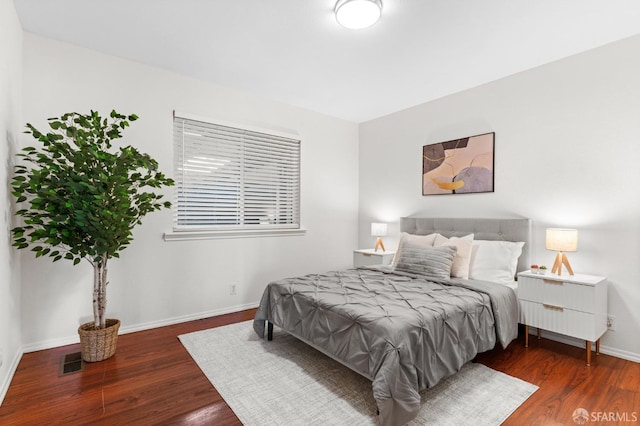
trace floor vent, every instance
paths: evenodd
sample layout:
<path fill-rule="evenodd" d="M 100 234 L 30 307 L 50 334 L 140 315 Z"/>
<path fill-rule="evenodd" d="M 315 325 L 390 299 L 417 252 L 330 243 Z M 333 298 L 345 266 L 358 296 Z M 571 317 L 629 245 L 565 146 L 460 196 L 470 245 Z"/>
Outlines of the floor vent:
<path fill-rule="evenodd" d="M 63 355 L 61 359 L 61 363 L 59 376 L 75 373 L 84 370 L 85 364 L 81 356 L 81 352 L 72 353 Z"/>

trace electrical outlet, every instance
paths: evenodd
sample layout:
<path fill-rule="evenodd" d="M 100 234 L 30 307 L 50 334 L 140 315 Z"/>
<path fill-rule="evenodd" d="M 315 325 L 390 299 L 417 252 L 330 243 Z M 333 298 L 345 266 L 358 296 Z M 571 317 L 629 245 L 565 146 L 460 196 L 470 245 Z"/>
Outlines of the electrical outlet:
<path fill-rule="evenodd" d="M 611 331 L 615 331 L 616 329 L 615 321 L 615 317 L 611 315 L 608 315 L 607 318 L 607 329 Z"/>
<path fill-rule="evenodd" d="M 232 284 L 230 287 L 230 293 L 228 294 L 232 295 L 236 295 L 237 294 L 236 291 L 236 284 Z"/>

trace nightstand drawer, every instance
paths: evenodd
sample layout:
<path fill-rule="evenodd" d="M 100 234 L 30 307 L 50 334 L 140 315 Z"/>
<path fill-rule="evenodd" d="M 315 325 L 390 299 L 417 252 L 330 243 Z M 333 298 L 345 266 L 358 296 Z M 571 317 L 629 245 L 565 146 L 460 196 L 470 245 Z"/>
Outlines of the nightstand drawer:
<path fill-rule="evenodd" d="M 552 279 L 542 276 L 539 278 L 532 278 L 524 276 L 520 276 L 518 282 L 518 295 L 521 300 L 557 306 L 587 313 L 595 313 L 598 305 L 596 298 L 597 294 L 595 286 L 583 285 L 575 283 L 563 281 L 557 278 Z"/>
<path fill-rule="evenodd" d="M 607 282 L 605 277 L 582 274 L 567 276 L 533 274 L 529 271 L 518 273 L 518 299 L 520 306 L 520 322 L 525 325 L 525 347 L 528 347 L 530 326 L 536 327 L 539 331 L 546 330 L 586 340 L 586 363 L 588 367 L 591 362 L 591 342 L 596 342 L 596 353 L 599 353 L 599 340 L 606 331 L 607 315 Z"/>
<path fill-rule="evenodd" d="M 578 311 L 551 304 L 543 304 L 520 299 L 521 315 L 521 322 L 530 326 L 563 334 L 586 340 L 593 341 L 599 339 L 606 330 L 606 314 L 597 314 Z"/>
<path fill-rule="evenodd" d="M 385 251 L 387 252 L 377 252 L 372 249 L 364 249 L 362 250 L 355 250 L 353 256 L 353 264 L 355 268 L 363 266 L 384 265 L 390 265 L 396 252 Z"/>

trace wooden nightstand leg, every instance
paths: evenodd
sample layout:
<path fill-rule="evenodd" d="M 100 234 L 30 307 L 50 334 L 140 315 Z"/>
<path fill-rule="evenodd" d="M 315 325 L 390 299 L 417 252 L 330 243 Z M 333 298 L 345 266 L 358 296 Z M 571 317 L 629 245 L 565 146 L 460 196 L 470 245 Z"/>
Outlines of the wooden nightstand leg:
<path fill-rule="evenodd" d="M 539 341 L 541 338 L 541 329 L 539 328 L 537 328 L 537 337 Z"/>
<path fill-rule="evenodd" d="M 596 355 L 599 355 L 600 353 L 600 339 L 596 340 Z"/>
<path fill-rule="evenodd" d="M 587 339 L 586 344 L 586 366 L 590 366 L 591 362 L 591 341 L 588 341 Z"/>
<path fill-rule="evenodd" d="M 529 345 L 529 326 L 527 325 L 525 325 L 525 347 L 526 349 Z"/>

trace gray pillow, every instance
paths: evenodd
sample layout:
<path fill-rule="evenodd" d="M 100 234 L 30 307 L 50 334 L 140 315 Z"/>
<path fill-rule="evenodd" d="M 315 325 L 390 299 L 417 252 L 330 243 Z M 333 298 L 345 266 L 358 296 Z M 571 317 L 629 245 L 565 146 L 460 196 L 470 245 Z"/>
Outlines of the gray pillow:
<path fill-rule="evenodd" d="M 457 249 L 455 246 L 438 246 L 434 247 L 404 247 L 400 253 L 398 259 L 395 269 L 399 271 L 423 275 L 439 279 L 449 279 L 453 262 Z"/>

